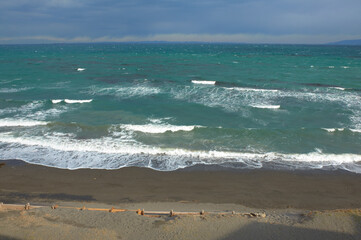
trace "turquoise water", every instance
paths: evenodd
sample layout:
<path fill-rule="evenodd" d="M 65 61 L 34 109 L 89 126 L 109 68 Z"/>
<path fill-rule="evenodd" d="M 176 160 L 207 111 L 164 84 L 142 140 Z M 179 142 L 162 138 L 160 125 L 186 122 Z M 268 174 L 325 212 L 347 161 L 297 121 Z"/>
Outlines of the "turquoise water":
<path fill-rule="evenodd" d="M 154 44 L 73 44 L 35 45 L 0 45 L 0 159 L 22 159 L 32 163 L 70 169 L 83 168 L 98 168 L 113 169 L 128 166 L 148 167 L 159 170 L 173 170 L 197 164 L 214 164 L 237 168 L 259 168 L 270 166 L 277 168 L 326 169 L 344 169 L 361 174 L 361 47 L 353 46 L 254 45 L 220 44 Z"/>

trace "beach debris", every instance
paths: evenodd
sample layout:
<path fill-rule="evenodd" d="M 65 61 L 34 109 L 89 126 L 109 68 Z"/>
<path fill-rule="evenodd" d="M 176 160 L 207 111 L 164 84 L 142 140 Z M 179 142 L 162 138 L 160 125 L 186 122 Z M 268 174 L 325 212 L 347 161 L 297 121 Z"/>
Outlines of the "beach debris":
<path fill-rule="evenodd" d="M 139 215 L 144 215 L 144 209 L 141 210 L 139 209 L 135 212 Z"/>
<path fill-rule="evenodd" d="M 26 203 L 24 207 L 25 210 L 30 210 L 30 203 Z"/>
<path fill-rule="evenodd" d="M 88 208 L 85 206 L 80 207 L 64 206 L 60 206 L 56 204 L 55 205 L 51 205 L 51 209 L 55 210 L 59 208 L 68 209 L 75 209 L 83 211 L 83 210 L 94 211 L 104 211 L 112 213 L 121 212 L 135 212 L 139 215 L 150 217 L 154 217 L 169 216 L 171 217 L 183 215 L 193 215 L 204 216 L 205 214 L 214 215 L 219 215 L 223 216 L 228 215 L 233 215 L 244 216 L 254 218 L 265 218 L 267 213 L 262 212 L 258 213 L 253 212 L 245 213 L 238 213 L 235 211 L 228 211 L 224 212 L 214 211 L 215 212 L 202 210 L 197 212 L 177 212 L 173 210 L 167 211 L 146 211 L 143 209 L 134 210 L 128 209 L 117 209 L 113 207 L 109 208 Z M 50 207 L 48 206 L 31 206 L 29 202 L 24 205 L 16 204 L 5 204 L 0 201 L 0 208 L 12 209 L 17 210 L 29 210 L 35 208 Z"/>
<path fill-rule="evenodd" d="M 7 164 L 4 163 L 0 163 L 0 168 L 1 168 Z"/>

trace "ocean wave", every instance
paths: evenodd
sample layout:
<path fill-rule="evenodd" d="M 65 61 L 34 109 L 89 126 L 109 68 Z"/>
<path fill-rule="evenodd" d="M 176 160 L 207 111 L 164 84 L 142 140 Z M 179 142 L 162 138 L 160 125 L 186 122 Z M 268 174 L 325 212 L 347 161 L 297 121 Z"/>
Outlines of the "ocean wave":
<path fill-rule="evenodd" d="M 59 103 L 63 101 L 66 103 L 70 104 L 79 103 L 89 103 L 93 101 L 93 99 L 85 100 L 75 100 L 69 99 L 66 99 L 62 100 L 52 100 L 52 103 L 57 104 L 55 103 Z"/>
<path fill-rule="evenodd" d="M 202 80 L 191 80 L 191 82 L 195 84 L 210 85 L 215 85 L 216 83 L 216 81 Z"/>
<path fill-rule="evenodd" d="M 277 92 L 280 90 L 272 89 L 265 89 L 249 88 L 237 87 L 234 87 L 230 88 L 225 88 L 231 90 L 243 91 L 264 92 Z"/>
<path fill-rule="evenodd" d="M 28 127 L 40 125 L 47 125 L 48 123 L 49 122 L 41 121 L 32 120 L 24 119 L 14 119 L 6 118 L 4 119 L 0 119 L 0 127 Z"/>
<path fill-rule="evenodd" d="M 119 87 L 121 86 L 115 87 L 103 88 L 91 87 L 89 91 L 86 92 L 90 94 L 101 96 L 108 95 L 127 99 L 137 97 L 143 97 L 152 95 L 156 95 L 163 92 L 162 91 L 161 89 L 157 87 L 146 86 L 138 85 L 140 86 L 126 87 Z"/>
<path fill-rule="evenodd" d="M 350 129 L 350 131 L 354 132 L 361 133 L 361 129 Z"/>
<path fill-rule="evenodd" d="M 324 130 L 328 132 L 335 132 L 336 130 L 339 131 L 343 131 L 346 129 L 342 128 L 321 128 Z"/>
<path fill-rule="evenodd" d="M 130 166 L 146 167 L 164 171 L 169 171 L 198 164 L 213 164 L 220 165 L 230 163 L 238 164 L 243 168 L 260 168 L 264 165 L 271 163 L 279 164 L 279 165 L 298 168 L 315 168 L 320 169 L 330 167 L 348 170 L 354 172 L 361 173 L 361 155 L 344 153 L 345 154 L 337 154 L 323 153 L 319 151 L 301 154 L 292 153 L 288 154 L 274 152 L 262 153 L 240 152 L 210 151 L 194 151 L 183 149 L 164 149 L 156 147 L 144 146 L 138 143 L 134 144 L 125 143 L 121 141 L 114 141 L 113 138 L 105 137 L 98 139 L 89 139 L 83 140 L 60 136 L 22 137 L 15 137 L 5 133 L 0 133 L 0 151 L 2 158 L 7 159 L 17 158 L 33 163 L 62 168 L 74 169 L 81 168 L 94 168 L 113 169 Z"/>
<path fill-rule="evenodd" d="M 0 89 L 0 93 L 13 93 L 25 91 L 32 89 L 33 88 L 28 87 L 24 87 L 22 88 L 2 88 Z"/>
<path fill-rule="evenodd" d="M 346 88 L 338 87 L 330 87 L 330 88 L 339 90 L 344 91 L 346 90 Z"/>
<path fill-rule="evenodd" d="M 85 68 L 77 68 L 77 71 L 80 72 L 85 71 L 87 69 Z"/>
<path fill-rule="evenodd" d="M 25 115 L 31 113 L 31 112 L 40 108 L 43 107 L 44 103 L 43 101 L 32 101 L 32 102 L 20 105 L 19 107 L 12 107 L 8 108 L 0 109 L 0 115 L 7 114 L 16 113 L 16 115 Z"/>
<path fill-rule="evenodd" d="M 280 105 L 253 105 L 252 107 L 256 108 L 267 109 L 279 109 L 280 107 Z"/>
<path fill-rule="evenodd" d="M 195 126 L 197 125 L 189 126 L 179 126 L 167 124 L 154 124 L 136 125 L 128 124 L 124 124 L 119 126 L 122 128 L 124 128 L 128 130 L 141 132 L 148 133 L 164 133 L 168 131 L 172 132 L 183 131 L 191 131 L 196 128 L 202 126 Z"/>
<path fill-rule="evenodd" d="M 209 88 L 200 88 L 188 86 L 182 89 L 180 88 L 171 90 L 171 93 L 175 99 L 179 99 L 197 103 L 210 107 L 218 107 L 222 108 L 227 111 L 232 112 L 238 112 L 243 111 L 244 107 L 255 106 L 269 106 L 274 105 L 279 101 L 278 97 L 278 92 L 269 91 L 241 91 L 238 89 L 221 87 Z"/>
<path fill-rule="evenodd" d="M 245 107 L 254 106 L 276 106 L 281 105 L 286 110 L 288 103 L 293 101 L 285 99 L 293 99 L 297 102 L 303 101 L 307 102 L 311 102 L 319 104 L 336 104 L 341 106 L 345 109 L 348 109 L 351 113 L 349 117 L 352 124 L 349 128 L 361 129 L 361 97 L 358 92 L 348 91 L 329 91 L 329 89 L 314 89 L 310 91 L 309 89 L 291 90 L 259 89 L 255 90 L 246 88 L 232 87 L 199 88 L 190 86 L 173 88 L 169 91 L 175 99 L 183 100 L 203 105 L 209 107 L 220 108 L 228 112 L 238 112 L 243 115 L 245 112 Z"/>

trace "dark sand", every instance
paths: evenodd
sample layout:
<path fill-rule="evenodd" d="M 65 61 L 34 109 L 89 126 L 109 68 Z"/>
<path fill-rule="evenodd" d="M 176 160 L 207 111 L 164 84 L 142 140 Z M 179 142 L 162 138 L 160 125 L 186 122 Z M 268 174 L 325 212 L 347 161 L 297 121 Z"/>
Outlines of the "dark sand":
<path fill-rule="evenodd" d="M 125 168 L 117 170 L 93 170 L 87 169 L 70 171 L 27 164 L 21 161 L 0 161 L 0 202 L 9 203 L 28 203 L 48 206 L 29 210 L 13 210 L 5 205 L 0 205 L 0 240 L 39 239 L 152 239 L 263 239 L 361 239 L 361 208 L 361 188 L 361 175 L 340 171 L 283 171 L 269 170 L 235 171 L 212 167 L 198 167 L 172 172 L 161 172 L 140 168 Z M 157 210 L 194 211 L 205 210 L 206 214 L 202 216 L 170 216 L 148 217 L 138 215 L 134 212 L 109 212 L 59 208 L 54 210 L 50 208 L 53 203 L 60 206 L 110 208 Z M 266 217 L 250 217 L 238 215 L 211 215 L 211 211 L 242 212 L 265 212 Z"/>
<path fill-rule="evenodd" d="M 258 208 L 292 208 L 316 210 L 346 208 L 361 208 L 361 174 L 355 174 L 343 171 L 287 171 L 265 170 L 239 171 L 227 171 L 223 169 L 214 170 L 194 168 L 172 172 L 161 172 L 143 168 L 124 168 L 116 170 L 93 170 L 89 169 L 71 170 L 65 170 L 27 164 L 23 162 L 5 161 L 0 161 L 7 164 L 0 169 L 0 201 L 8 203 L 22 203 L 26 201 L 35 203 L 65 201 L 85 201 L 106 203 L 110 204 L 119 203 L 148 202 L 174 202 L 185 201 L 199 203 L 231 203 Z"/>

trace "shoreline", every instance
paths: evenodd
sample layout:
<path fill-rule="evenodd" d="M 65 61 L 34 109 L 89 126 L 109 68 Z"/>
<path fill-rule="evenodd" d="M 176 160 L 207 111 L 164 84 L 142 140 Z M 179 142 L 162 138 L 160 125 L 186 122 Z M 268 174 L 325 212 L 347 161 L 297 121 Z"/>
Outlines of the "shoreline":
<path fill-rule="evenodd" d="M 214 166 L 197 166 L 170 172 L 162 172 L 146 168 L 128 167 L 115 170 L 89 169 L 66 170 L 30 164 L 20 160 L 1 160 L 0 163 L 6 163 L 0 170 L 0 201 L 8 203 L 21 203 L 25 202 L 40 203 L 52 203 L 62 201 L 93 202 L 109 204 L 151 202 L 181 202 L 227 204 L 237 204 L 254 208 L 277 209 L 288 209 L 286 208 L 317 210 L 326 210 L 352 208 L 361 208 L 361 174 L 338 170 L 334 171 L 316 170 L 299 170 L 251 169 L 243 170 L 231 169 Z"/>
<path fill-rule="evenodd" d="M 0 167 L 0 201 L 6 204 L 0 204 L 0 239 L 68 239 L 72 240 L 87 239 L 145 239 L 191 239 L 209 240 L 268 239 L 360 239 L 361 227 L 361 175 L 344 171 L 300 170 L 296 171 L 276 170 L 240 170 L 220 168 L 216 166 L 198 166 L 171 172 L 161 172 L 150 169 L 133 167 L 111 170 L 84 169 L 72 170 L 59 169 L 30 164 L 16 160 L 0 161 L 5 164 Z M 146 211 L 199 212 L 204 214 L 190 215 L 137 215 L 136 208 Z M 44 207 L 25 209 L 21 207 L 17 210 L 8 207 L 10 203 L 39 205 Z M 107 209 L 127 209 L 123 212 L 112 212 Z"/>

